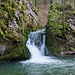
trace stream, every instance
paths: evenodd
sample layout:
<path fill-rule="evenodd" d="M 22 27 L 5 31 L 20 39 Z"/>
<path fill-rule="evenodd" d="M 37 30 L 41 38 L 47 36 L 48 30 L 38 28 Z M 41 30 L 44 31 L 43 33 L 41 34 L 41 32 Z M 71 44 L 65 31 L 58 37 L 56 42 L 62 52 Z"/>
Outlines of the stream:
<path fill-rule="evenodd" d="M 23 60 L 24 61 L 10 62 L 6 62 L 0 63 L 0 75 L 75 75 L 75 58 L 73 57 L 58 57 L 50 56 L 50 54 L 47 49 L 45 45 L 45 29 L 41 29 L 43 30 L 39 30 L 35 32 L 31 32 L 28 37 L 28 41 L 27 41 L 26 45 L 29 50 L 31 54 L 31 58 L 25 61 Z"/>

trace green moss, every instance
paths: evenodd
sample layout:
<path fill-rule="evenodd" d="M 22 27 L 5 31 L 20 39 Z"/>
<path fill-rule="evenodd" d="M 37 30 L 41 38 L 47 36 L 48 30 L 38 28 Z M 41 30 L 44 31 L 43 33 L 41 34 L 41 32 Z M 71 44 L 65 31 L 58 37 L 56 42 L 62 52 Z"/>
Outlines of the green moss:
<path fill-rule="evenodd" d="M 11 0 L 8 0 L 7 3 L 10 7 L 12 5 Z"/>
<path fill-rule="evenodd" d="M 15 55 L 16 57 L 20 57 L 22 59 L 28 59 L 29 58 L 28 51 L 26 45 L 20 45 L 20 43 L 17 47 L 17 48 L 14 49 Z"/>
<path fill-rule="evenodd" d="M 74 39 L 75 30 L 73 30 L 71 29 L 70 31 L 70 27 L 67 21 L 65 21 L 69 19 L 67 18 L 71 18 L 71 17 L 74 13 L 75 11 L 73 10 L 71 5 L 65 5 L 64 8 L 62 4 L 55 3 L 55 4 L 50 5 L 48 19 L 48 21 L 46 25 L 46 45 L 47 47 L 51 52 L 53 54 L 57 53 L 58 54 L 62 52 L 63 51 L 67 51 L 71 50 L 74 51 L 74 48 L 73 47 L 69 48 L 71 46 L 75 46 L 73 45 L 75 44 L 72 45 L 71 42 L 70 42 L 66 39 L 69 39 L 73 41 L 74 41 Z M 61 17 L 60 11 L 64 12 L 63 11 L 63 9 L 67 11 L 66 12 L 65 15 L 63 12 L 62 15 Z M 73 38 L 69 38 L 65 36 L 69 35 L 73 37 Z M 62 17 L 63 15 L 64 17 L 65 18 Z"/>
<path fill-rule="evenodd" d="M 9 18 L 8 19 L 12 21 L 14 19 L 15 15 L 15 9 L 14 9 L 7 4 L 4 8 L 3 10 L 7 12 L 8 12 L 8 16 Z"/>
<path fill-rule="evenodd" d="M 18 7 L 19 6 L 21 6 L 22 10 L 24 10 L 28 9 L 28 7 L 23 5 L 19 3 Z"/>
<path fill-rule="evenodd" d="M 1 29 L 0 27 L 0 36 L 4 38 L 5 38 L 5 36 L 2 30 Z"/>
<path fill-rule="evenodd" d="M 52 47 L 49 47 L 51 55 L 52 54 L 56 54 L 54 53 L 60 54 L 62 51 L 63 50 L 54 46 L 50 46 Z"/>
<path fill-rule="evenodd" d="M 58 18 L 58 15 L 55 13 L 50 13 L 48 16 L 48 21 L 55 20 L 53 19 Z"/>
<path fill-rule="evenodd" d="M 72 28 L 71 33 L 75 34 L 75 29 L 74 31 Z"/>
<path fill-rule="evenodd" d="M 48 21 L 54 20 L 58 19 L 59 15 L 58 17 L 57 9 L 54 8 L 56 7 L 52 4 L 49 9 L 49 11 L 51 11 L 48 16 Z"/>
<path fill-rule="evenodd" d="M 7 4 L 3 3 L 1 5 L 0 3 L 1 7 L 3 7 Z"/>
<path fill-rule="evenodd" d="M 52 4 L 54 5 L 57 10 L 63 11 L 63 9 L 68 10 L 74 10 L 72 6 L 69 4 L 66 5 L 66 3 L 64 7 L 63 8 L 63 4 L 59 3 L 61 4 L 57 3 Z"/>
<path fill-rule="evenodd" d="M 69 4 L 65 6 L 65 9 L 68 10 L 73 10 L 72 6 Z"/>
<path fill-rule="evenodd" d="M 72 15 L 75 13 L 75 11 L 69 11 L 65 13 L 67 14 L 65 15 L 69 15 L 67 16 Z"/>
<path fill-rule="evenodd" d="M 24 35 L 27 39 L 28 38 L 28 34 L 32 31 L 31 28 L 27 27 L 25 27 L 25 31 Z"/>
<path fill-rule="evenodd" d="M 60 3 L 61 4 L 57 3 L 52 4 L 54 5 L 57 10 L 60 10 L 58 9 L 63 10 L 62 4 Z"/>
<path fill-rule="evenodd" d="M 25 27 L 25 31 L 24 35 L 27 39 L 28 38 L 28 34 L 33 31 L 35 31 L 39 28 L 35 28 L 31 27 L 33 28 L 29 27 Z"/>
<path fill-rule="evenodd" d="M 21 12 L 21 15 L 22 13 L 24 17 L 25 14 L 23 10 L 19 11 Z"/>
<path fill-rule="evenodd" d="M 13 59 L 13 55 L 15 54 L 12 53 L 4 56 L 2 56 L 0 57 L 0 61 L 9 60 Z"/>
<path fill-rule="evenodd" d="M 7 24 L 5 20 L 1 19 L 0 26 L 1 27 L 3 31 L 7 29 L 7 26 L 4 24 Z"/>
<path fill-rule="evenodd" d="M 29 1 L 31 5 L 33 9 L 32 9 L 36 14 L 37 15 L 38 15 L 38 11 L 36 7 L 32 4 L 31 3 L 31 1 Z"/>
<path fill-rule="evenodd" d="M 75 48 L 71 47 L 70 46 L 70 50 L 75 51 Z"/>
<path fill-rule="evenodd" d="M 48 32 L 50 30 L 51 31 L 51 35 L 56 35 L 60 34 L 58 35 L 62 34 L 62 31 L 61 31 L 63 28 L 62 22 L 60 21 L 51 21 L 50 23 L 49 21 L 47 25 L 46 26 Z"/>
<path fill-rule="evenodd" d="M 14 8 L 18 5 L 16 5 L 14 0 L 10 1 L 12 0 L 8 0 L 7 3 L 10 7 Z"/>
<path fill-rule="evenodd" d="M 51 3 L 49 10 L 55 11 L 53 10 L 55 10 L 55 6 L 52 4 Z"/>
<path fill-rule="evenodd" d="M 4 13 L 5 15 L 6 11 L 0 10 L 0 18 L 4 18 Z"/>
<path fill-rule="evenodd" d="M 13 1 L 9 0 L 6 2 L 8 3 L 4 5 L 0 5 L 0 9 L 1 7 L 0 12 L 0 36 L 3 37 L 7 38 L 5 41 L 6 43 L 9 42 L 7 43 L 11 42 L 12 46 L 13 47 L 11 47 L 4 51 L 6 51 L 6 55 L 5 53 L 4 56 L 0 56 L 0 61 L 3 60 L 13 60 L 22 59 L 20 60 L 24 59 L 28 59 L 29 57 L 28 53 L 29 55 L 29 53 L 26 46 L 26 42 L 28 38 L 28 34 L 33 31 L 37 30 L 41 27 L 37 25 L 36 27 L 35 24 L 33 20 L 35 18 L 31 17 L 30 18 L 30 22 L 28 25 L 27 21 L 29 18 L 29 12 L 28 14 L 24 11 L 29 8 L 27 6 L 27 4 L 26 6 L 24 2 L 23 1 L 23 5 L 19 3 L 21 1 L 19 0 L 18 1 L 18 5 L 15 5 L 14 2 L 16 1 L 12 0 Z M 8 27 L 9 20 L 11 20 L 11 23 L 15 17 L 16 19 L 16 21 L 18 25 L 19 26 L 17 31 L 11 30 L 8 29 L 9 25 Z M 21 9 L 18 11 L 22 11 L 18 14 L 18 17 L 15 16 L 15 10 L 16 12 L 15 7 L 18 7 L 21 6 Z M 36 14 L 38 10 L 34 8 L 33 9 Z M 20 14 L 20 13 L 23 14 L 23 18 Z M 8 39 L 10 40 L 7 40 Z"/>
<path fill-rule="evenodd" d="M 13 43 L 15 41 L 24 43 L 26 40 L 26 38 L 22 35 L 21 34 L 14 31 L 8 30 L 6 34 L 5 34 L 8 39 L 13 40 Z"/>

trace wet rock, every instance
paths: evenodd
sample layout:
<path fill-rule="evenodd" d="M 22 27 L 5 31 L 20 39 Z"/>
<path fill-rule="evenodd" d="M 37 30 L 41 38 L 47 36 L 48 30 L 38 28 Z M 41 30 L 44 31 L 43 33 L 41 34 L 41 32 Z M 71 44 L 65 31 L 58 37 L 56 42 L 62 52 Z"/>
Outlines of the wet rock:
<path fill-rule="evenodd" d="M 68 52 L 63 52 L 65 56 L 66 55 L 75 55 L 75 51 L 66 51 Z"/>
<path fill-rule="evenodd" d="M 0 43 L 0 52 L 1 56 L 3 56 L 4 52 L 6 49 L 5 45 L 1 45 Z"/>

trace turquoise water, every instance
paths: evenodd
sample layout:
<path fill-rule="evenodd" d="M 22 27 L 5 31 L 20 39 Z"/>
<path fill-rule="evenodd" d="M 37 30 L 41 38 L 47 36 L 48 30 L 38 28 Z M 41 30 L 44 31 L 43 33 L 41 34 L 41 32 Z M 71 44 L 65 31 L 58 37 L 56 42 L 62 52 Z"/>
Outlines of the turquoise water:
<path fill-rule="evenodd" d="M 68 57 L 70 58 L 64 57 L 57 58 L 53 57 L 49 59 L 51 60 L 50 63 L 37 63 L 33 62 L 35 63 L 29 63 L 31 62 L 27 63 L 29 62 L 25 63 L 25 61 L 12 62 L 8 62 L 0 63 L 0 75 L 75 75 L 75 58 L 73 57 Z"/>
<path fill-rule="evenodd" d="M 45 44 L 45 35 L 44 33 L 45 29 L 42 30 L 40 30 L 35 32 L 31 32 L 28 37 L 28 41 L 27 41 L 26 45 L 29 50 L 31 54 L 31 58 L 30 59 L 25 61 L 23 60 L 24 61 L 12 62 L 4 62 L 0 63 L 0 75 L 75 75 L 75 58 L 73 57 L 68 56 L 70 57 L 60 57 L 46 56 L 41 54 L 43 51 L 45 54 L 46 49 Z"/>

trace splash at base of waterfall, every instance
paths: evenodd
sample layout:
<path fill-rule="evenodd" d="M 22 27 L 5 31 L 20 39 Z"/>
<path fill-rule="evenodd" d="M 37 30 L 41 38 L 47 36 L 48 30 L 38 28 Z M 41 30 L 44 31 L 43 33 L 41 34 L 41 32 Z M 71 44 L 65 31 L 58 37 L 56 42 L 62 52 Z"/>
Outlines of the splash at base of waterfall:
<path fill-rule="evenodd" d="M 61 64 L 61 61 L 56 60 L 52 57 L 50 56 L 45 56 L 50 54 L 49 53 L 45 45 L 45 31 L 44 33 L 45 29 L 41 30 L 39 30 L 35 32 L 31 32 L 28 37 L 28 41 L 27 41 L 26 45 L 29 50 L 31 54 L 31 58 L 29 60 L 21 62 L 24 63 L 37 63 L 44 64 L 53 63 L 60 62 Z"/>

